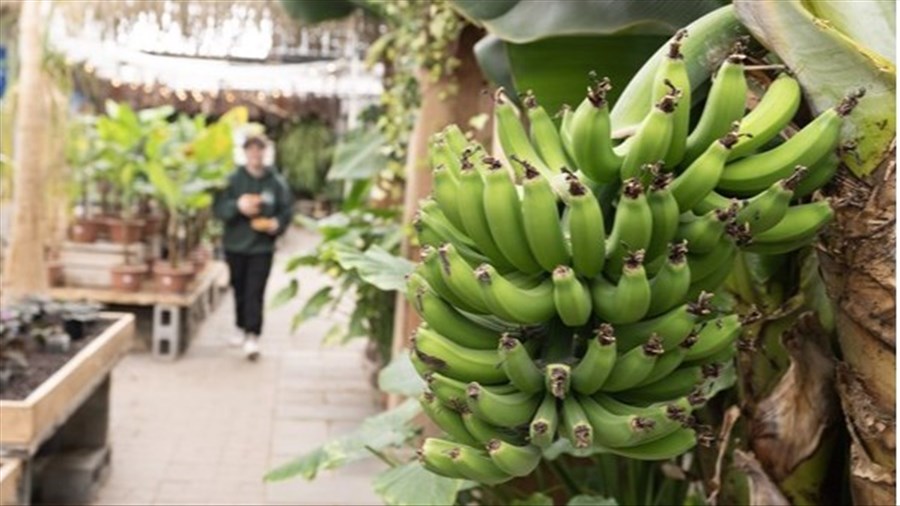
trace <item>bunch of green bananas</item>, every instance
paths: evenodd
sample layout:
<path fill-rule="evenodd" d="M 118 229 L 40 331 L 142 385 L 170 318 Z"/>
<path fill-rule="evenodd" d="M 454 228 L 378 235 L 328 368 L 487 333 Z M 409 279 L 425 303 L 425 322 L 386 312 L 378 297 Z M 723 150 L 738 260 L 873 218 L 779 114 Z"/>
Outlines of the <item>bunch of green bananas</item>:
<path fill-rule="evenodd" d="M 542 459 L 542 450 L 564 438 L 577 452 L 604 451 L 638 459 L 665 459 L 684 453 L 706 436 L 690 413 L 705 402 L 713 379 L 733 357 L 743 323 L 738 315 L 714 312 L 709 300 L 727 278 L 738 250 L 781 254 L 811 242 L 833 214 L 827 202 L 795 203 L 829 180 L 836 167 L 835 151 L 842 119 L 860 96 L 854 94 L 776 147 L 763 151 L 791 121 L 801 101 L 798 83 L 785 73 L 776 79 L 754 110 L 744 117 L 747 86 L 741 52 L 730 55 L 718 69 L 697 124 L 690 130 L 690 84 L 680 50 L 682 31 L 670 41 L 670 50 L 657 72 L 652 111 L 628 139 L 617 143 L 612 137 L 607 99 L 609 80 L 593 78 L 585 99 L 574 111 L 564 111 L 560 129 L 532 95 L 524 98 L 531 132 L 524 128 L 512 104 L 498 91 L 496 109 L 497 132 L 509 166 L 492 157 L 453 125 L 434 138 L 430 153 L 434 176 L 433 197 L 422 203 L 415 222 L 423 258 L 408 279 L 407 297 L 424 321 L 413 336 L 412 362 L 429 386 L 420 401 L 427 415 L 448 435 L 446 439 L 428 438 L 419 452 L 420 461 L 436 474 L 494 484 L 531 473 Z"/>

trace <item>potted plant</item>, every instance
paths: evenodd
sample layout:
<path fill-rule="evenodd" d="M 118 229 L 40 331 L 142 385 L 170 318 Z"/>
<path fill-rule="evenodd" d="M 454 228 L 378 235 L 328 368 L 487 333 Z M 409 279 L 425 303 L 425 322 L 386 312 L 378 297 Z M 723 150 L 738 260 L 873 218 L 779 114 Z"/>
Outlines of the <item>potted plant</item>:
<path fill-rule="evenodd" d="M 233 166 L 232 155 L 233 146 L 231 125 L 245 120 L 246 113 L 242 108 L 228 113 L 215 124 L 207 125 L 202 115 L 191 120 L 182 115 L 173 126 L 174 134 L 161 148 L 162 152 L 160 157 L 148 161 L 146 172 L 148 179 L 155 189 L 157 201 L 163 204 L 168 216 L 167 235 L 167 260 L 154 264 L 154 274 L 158 290 L 169 292 L 184 292 L 196 270 L 198 257 L 205 263 L 206 256 L 195 253 L 200 237 L 200 231 L 207 221 L 213 198 L 212 192 L 224 184 L 227 176 Z"/>
<path fill-rule="evenodd" d="M 75 184 L 74 191 L 76 200 L 79 204 L 77 208 L 69 230 L 69 236 L 72 241 L 80 243 L 94 243 L 98 237 L 100 230 L 100 221 L 93 215 L 92 190 L 97 181 L 96 163 L 100 155 L 99 143 L 96 133 L 96 118 L 88 115 L 77 119 L 70 130 L 66 148 L 66 158 L 73 171 Z"/>

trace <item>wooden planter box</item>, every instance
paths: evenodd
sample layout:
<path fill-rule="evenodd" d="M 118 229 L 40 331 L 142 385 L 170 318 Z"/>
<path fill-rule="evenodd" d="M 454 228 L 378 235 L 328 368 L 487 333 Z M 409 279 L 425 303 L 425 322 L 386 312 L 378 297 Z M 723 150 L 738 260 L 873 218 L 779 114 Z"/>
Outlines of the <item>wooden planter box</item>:
<path fill-rule="evenodd" d="M 100 313 L 103 319 L 113 323 L 36 389 L 23 401 L 0 400 L 0 448 L 4 453 L 17 452 L 32 455 L 44 440 L 53 434 L 106 378 L 119 359 L 130 349 L 134 332 L 134 315 L 122 313 Z"/>
<path fill-rule="evenodd" d="M 19 504 L 20 490 L 20 485 L 22 478 L 22 470 L 21 461 L 17 459 L 0 459 L 0 505 L 5 506 L 14 506 Z"/>

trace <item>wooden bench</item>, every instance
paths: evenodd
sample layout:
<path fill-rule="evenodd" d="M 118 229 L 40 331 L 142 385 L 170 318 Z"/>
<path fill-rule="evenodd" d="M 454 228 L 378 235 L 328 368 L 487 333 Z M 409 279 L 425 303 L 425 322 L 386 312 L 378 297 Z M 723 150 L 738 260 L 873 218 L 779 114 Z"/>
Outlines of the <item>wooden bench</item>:
<path fill-rule="evenodd" d="M 218 306 L 221 296 L 221 289 L 227 282 L 228 271 L 223 262 L 211 261 L 195 278 L 184 294 L 174 294 L 158 292 L 152 281 L 145 282 L 141 292 L 124 292 L 106 288 L 70 287 L 52 288 L 49 293 L 52 298 L 63 300 L 86 300 L 122 306 L 152 306 L 153 310 L 151 345 L 154 355 L 162 358 L 175 359 L 184 349 L 187 339 L 193 332 L 199 323 Z"/>

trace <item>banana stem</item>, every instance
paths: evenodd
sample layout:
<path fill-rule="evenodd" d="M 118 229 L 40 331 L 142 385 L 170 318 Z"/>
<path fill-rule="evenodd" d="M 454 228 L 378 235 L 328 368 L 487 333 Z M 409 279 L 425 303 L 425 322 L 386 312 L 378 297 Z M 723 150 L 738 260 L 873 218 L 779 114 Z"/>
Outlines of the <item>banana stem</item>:
<path fill-rule="evenodd" d="M 743 252 L 738 251 L 733 265 L 733 269 L 729 277 L 730 283 L 738 296 L 748 305 L 755 305 L 759 303 L 755 288 L 749 272 L 749 268 L 747 264 L 746 258 Z"/>

